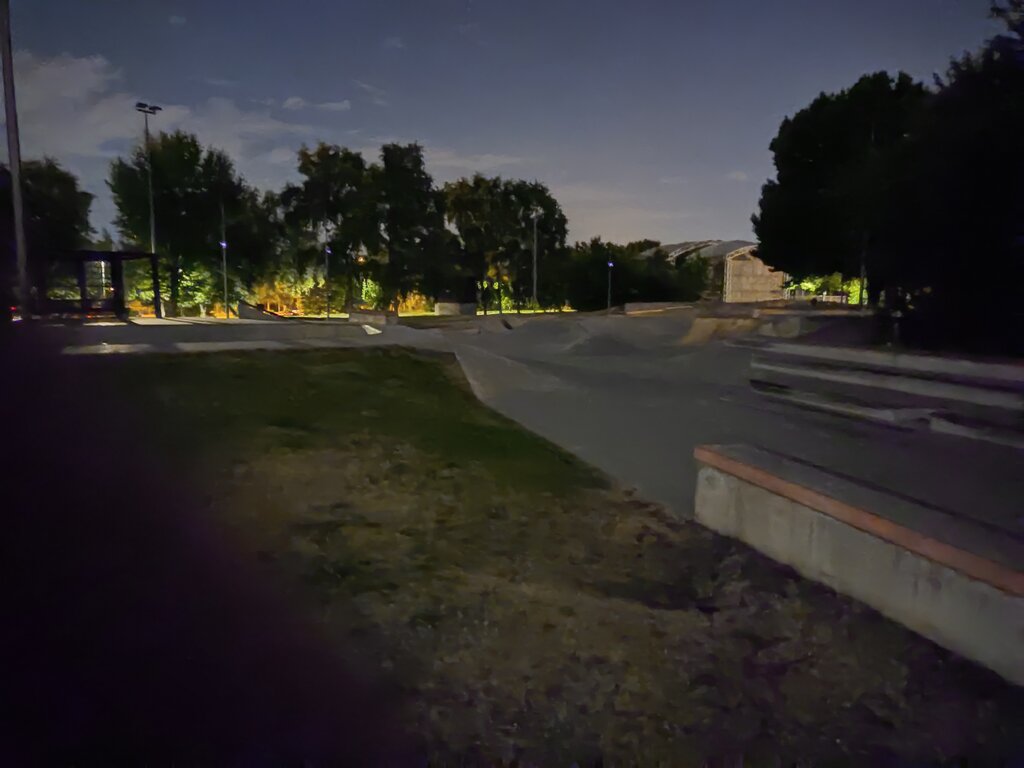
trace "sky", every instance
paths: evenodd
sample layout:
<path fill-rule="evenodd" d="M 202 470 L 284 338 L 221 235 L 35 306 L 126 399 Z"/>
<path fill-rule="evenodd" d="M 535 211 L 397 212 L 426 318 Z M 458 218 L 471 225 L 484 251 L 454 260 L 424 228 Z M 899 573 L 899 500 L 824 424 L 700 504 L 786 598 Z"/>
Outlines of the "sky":
<path fill-rule="evenodd" d="M 975 49 L 998 29 L 987 17 L 988 0 L 290 0 L 12 0 L 12 31 L 23 158 L 51 155 L 79 176 L 85 188 L 95 194 L 93 225 L 108 226 L 115 214 L 105 182 L 110 162 L 141 138 L 142 119 L 133 106 L 139 100 L 162 105 L 153 130 L 185 129 L 231 154 L 240 172 L 255 186 L 272 190 L 295 178 L 296 149 L 322 140 L 360 150 L 370 159 L 386 141 L 417 141 L 424 146 L 428 168 L 439 182 L 474 173 L 540 180 L 549 186 L 569 218 L 570 239 L 656 240 L 748 239 L 762 183 L 773 174 L 769 144 L 783 118 L 798 111 L 822 91 L 841 90 L 866 72 L 902 70 L 929 83 L 954 54 Z"/>

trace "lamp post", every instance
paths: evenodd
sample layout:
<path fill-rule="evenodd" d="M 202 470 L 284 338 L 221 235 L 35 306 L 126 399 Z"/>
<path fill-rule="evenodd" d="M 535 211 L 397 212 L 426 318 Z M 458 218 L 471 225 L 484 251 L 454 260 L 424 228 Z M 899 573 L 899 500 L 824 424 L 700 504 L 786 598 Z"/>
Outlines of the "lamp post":
<path fill-rule="evenodd" d="M 324 262 L 325 264 L 325 278 L 326 312 L 326 319 L 330 320 L 330 283 L 329 262 L 329 258 L 332 253 L 331 245 L 326 245 L 325 250 Z"/>
<path fill-rule="evenodd" d="M 137 102 L 135 106 L 136 111 L 141 112 L 144 116 L 144 138 L 147 160 L 149 203 L 150 245 L 151 253 L 155 253 L 155 223 L 151 148 L 148 124 L 148 116 L 157 114 L 162 108 L 156 105 L 142 102 Z"/>
<path fill-rule="evenodd" d="M 533 222 L 533 259 L 532 282 L 532 297 L 535 310 L 538 305 L 538 249 L 537 226 L 538 220 L 542 214 L 541 210 L 535 208 L 531 215 Z"/>
<path fill-rule="evenodd" d="M 21 173 L 20 139 L 18 126 L 11 40 L 9 0 L 0 0 L 0 58 L 2 58 L 2 70 L 8 150 L 8 162 L 11 179 L 14 230 L 19 292 L 20 316 L 24 321 L 31 317 L 30 308 L 30 288 L 27 265 L 27 243 L 24 227 Z"/>
<path fill-rule="evenodd" d="M 223 289 L 224 303 L 225 319 L 229 319 L 230 315 L 229 309 L 228 288 L 228 281 L 226 259 L 227 242 L 226 239 L 226 223 L 224 211 L 223 199 L 221 197 L 220 204 L 221 226 L 221 234 L 220 245 L 222 256 Z"/>
<path fill-rule="evenodd" d="M 610 260 L 607 263 L 608 270 L 607 291 L 607 313 L 610 314 L 611 302 L 612 274 L 612 270 L 614 266 L 614 262 Z"/>

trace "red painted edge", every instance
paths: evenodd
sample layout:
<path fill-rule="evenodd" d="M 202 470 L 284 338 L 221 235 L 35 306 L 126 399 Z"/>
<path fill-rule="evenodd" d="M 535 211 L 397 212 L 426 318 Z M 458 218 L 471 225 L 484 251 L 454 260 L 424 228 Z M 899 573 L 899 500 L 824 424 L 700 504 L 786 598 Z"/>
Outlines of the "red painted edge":
<path fill-rule="evenodd" d="M 1024 573 L 1012 569 L 1002 564 L 942 542 L 865 510 L 840 501 L 816 491 L 783 479 L 769 472 L 718 452 L 711 445 L 695 447 L 694 457 L 697 461 L 824 514 L 848 525 L 875 536 L 1014 596 L 1024 597 Z"/>

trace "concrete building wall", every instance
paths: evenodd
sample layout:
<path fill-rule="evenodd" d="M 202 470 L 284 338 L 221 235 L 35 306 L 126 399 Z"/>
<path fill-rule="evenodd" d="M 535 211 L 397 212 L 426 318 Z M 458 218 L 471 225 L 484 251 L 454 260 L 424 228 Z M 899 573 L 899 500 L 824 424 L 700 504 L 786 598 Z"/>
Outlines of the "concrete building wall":
<path fill-rule="evenodd" d="M 786 277 L 784 273 L 773 270 L 753 254 L 754 246 L 736 250 L 725 257 L 724 280 L 722 298 L 724 302 L 737 303 L 762 302 L 783 299 L 783 285 Z"/>

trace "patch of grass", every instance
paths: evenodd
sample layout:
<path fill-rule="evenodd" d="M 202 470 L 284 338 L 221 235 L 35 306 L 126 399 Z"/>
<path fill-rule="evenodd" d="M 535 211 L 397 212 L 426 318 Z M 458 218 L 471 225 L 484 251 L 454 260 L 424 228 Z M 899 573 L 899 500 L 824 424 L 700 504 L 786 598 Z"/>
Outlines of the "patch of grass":
<path fill-rule="evenodd" d="M 934 764 L 968 755 L 993 764 L 1014 745 L 1024 708 L 1023 694 L 866 609 L 731 541 L 668 517 L 656 506 L 607 488 L 598 473 L 476 402 L 450 359 L 377 349 L 101 359 L 92 362 L 112 386 L 137 398 L 147 419 L 138 428 L 176 437 L 181 457 L 208 473 L 222 520 L 252 540 L 252 558 L 310 595 L 345 653 L 365 642 L 373 664 L 393 673 L 410 696 L 408 728 L 422 738 L 432 764 L 702 765 L 711 757 L 745 758 L 748 764 Z"/>
<path fill-rule="evenodd" d="M 579 487 L 595 487 L 604 484 L 600 475 L 543 439 L 528 432 L 479 403 L 467 387 L 452 383 L 458 366 L 446 359 L 384 349 L 157 356 L 144 356 L 101 361 L 110 364 L 104 373 L 123 387 L 125 383 L 160 428 L 176 432 L 179 445 L 211 455 L 231 445 L 247 444 L 255 448 L 300 450 L 331 446 L 339 437 L 357 434 L 400 439 L 428 454 L 444 458 L 454 469 L 474 463 L 484 466 L 498 485 L 562 494 Z"/>

